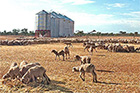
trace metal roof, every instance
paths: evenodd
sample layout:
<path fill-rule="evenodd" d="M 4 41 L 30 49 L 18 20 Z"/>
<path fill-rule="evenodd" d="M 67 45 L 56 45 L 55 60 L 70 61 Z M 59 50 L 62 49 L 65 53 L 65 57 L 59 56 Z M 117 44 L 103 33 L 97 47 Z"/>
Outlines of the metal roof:
<path fill-rule="evenodd" d="M 37 13 L 36 14 L 36 15 L 47 14 L 49 13 L 44 10 L 43 10 Z"/>
<path fill-rule="evenodd" d="M 49 11 L 49 15 L 50 13 L 52 17 L 55 18 L 60 18 L 71 21 L 74 21 L 65 15 L 59 14 L 61 13 L 57 13 L 54 11 L 50 12 Z M 48 14 L 48 12 L 47 12 L 44 10 L 41 11 L 36 14 L 37 15 Z"/>

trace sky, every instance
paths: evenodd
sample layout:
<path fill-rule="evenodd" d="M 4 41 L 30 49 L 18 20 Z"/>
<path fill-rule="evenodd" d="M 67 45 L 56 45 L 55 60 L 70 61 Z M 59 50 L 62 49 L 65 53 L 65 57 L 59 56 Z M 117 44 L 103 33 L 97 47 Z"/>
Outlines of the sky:
<path fill-rule="evenodd" d="M 59 13 L 63 14 L 74 20 L 74 31 L 78 30 L 82 30 L 86 33 L 95 30 L 98 32 L 106 33 L 109 32 L 117 33 L 121 31 L 132 32 L 139 32 L 140 34 L 140 0 L 1 0 L 0 3 L 0 31 L 4 31 L 4 30 L 8 31 L 12 31 L 12 29 L 21 29 L 26 28 L 29 30 L 34 31 L 35 29 L 35 14 L 42 10 L 51 11 L 55 11 Z"/>

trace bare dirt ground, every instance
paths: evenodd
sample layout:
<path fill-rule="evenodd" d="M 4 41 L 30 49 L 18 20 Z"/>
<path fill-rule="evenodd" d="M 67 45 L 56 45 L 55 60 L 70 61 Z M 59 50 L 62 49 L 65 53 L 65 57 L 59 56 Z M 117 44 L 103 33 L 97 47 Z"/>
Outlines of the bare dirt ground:
<path fill-rule="evenodd" d="M 0 40 L 11 40 L 22 37 L 25 37 L 21 35 L 12 35 L 8 36 L 9 35 L 5 36 L 0 36 Z M 33 37 L 31 36 L 25 36 L 27 37 Z"/>
<path fill-rule="evenodd" d="M 86 92 L 92 93 L 96 92 L 113 93 L 130 93 L 134 92 L 135 93 L 139 93 L 140 91 L 140 53 L 118 53 L 108 52 L 105 50 L 97 49 L 98 52 L 94 52 L 92 56 L 86 51 L 85 53 L 83 49 L 82 43 L 73 43 L 73 47 L 70 47 L 70 55 L 71 53 L 70 59 L 64 61 L 58 59 L 54 60 L 55 56 L 51 51 L 52 49 L 61 50 L 63 49 L 65 45 L 61 43 L 53 43 L 51 44 L 42 44 L 23 46 L 1 46 L 0 49 L 0 79 L 7 71 L 11 63 L 14 62 L 20 63 L 21 61 L 25 60 L 30 63 L 33 62 L 38 62 L 47 70 L 46 73 L 49 76 L 52 81 L 50 85 L 46 85 L 42 87 L 41 86 L 35 87 L 30 86 L 20 87 L 12 87 L 6 86 L 0 83 L 0 92 L 57 92 L 55 93 L 64 92 L 73 92 L 88 93 Z M 81 65 L 79 61 L 74 61 L 73 57 L 77 54 L 82 55 L 87 55 L 91 57 L 91 63 L 95 65 L 96 69 L 104 71 L 105 72 L 97 72 L 96 70 L 98 82 L 100 83 L 93 83 L 92 80 L 92 75 L 88 73 L 86 75 L 86 79 L 84 83 L 80 78 L 78 72 L 72 72 L 72 67 Z M 140 47 L 140 45 L 135 45 L 135 47 Z"/>

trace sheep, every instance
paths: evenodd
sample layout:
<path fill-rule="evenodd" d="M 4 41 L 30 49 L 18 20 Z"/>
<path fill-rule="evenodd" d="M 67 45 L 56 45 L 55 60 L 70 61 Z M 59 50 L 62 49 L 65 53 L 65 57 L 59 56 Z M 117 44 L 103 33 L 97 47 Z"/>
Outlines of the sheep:
<path fill-rule="evenodd" d="M 140 47 L 139 47 L 134 50 L 139 51 L 140 49 Z"/>
<path fill-rule="evenodd" d="M 17 76 L 21 77 L 20 70 L 18 66 L 17 65 L 15 66 L 10 67 L 10 68 L 6 74 L 2 77 L 4 79 L 9 78 L 14 79 L 19 77 Z"/>
<path fill-rule="evenodd" d="M 15 62 L 13 62 L 10 67 L 10 68 L 18 65 L 17 64 L 16 62 Z"/>
<path fill-rule="evenodd" d="M 63 56 L 63 60 L 64 62 L 65 55 L 63 54 L 65 54 L 64 50 L 61 50 L 58 54 L 60 55 L 58 56 L 62 55 Z M 60 57 L 58 58 L 60 59 Z"/>
<path fill-rule="evenodd" d="M 70 53 L 68 47 L 65 47 L 64 50 L 65 56 L 66 54 L 66 58 L 67 60 L 67 54 L 69 57 L 68 58 L 70 58 Z"/>
<path fill-rule="evenodd" d="M 29 69 L 32 67 L 36 66 L 37 65 L 41 65 L 38 63 L 30 63 L 26 65 L 22 65 L 24 66 L 20 69 L 20 73 L 22 77 L 28 70 Z"/>
<path fill-rule="evenodd" d="M 93 52 L 93 49 L 97 52 L 96 48 L 95 50 L 96 46 L 90 46 L 90 49 L 89 47 L 88 51 L 92 56 Z"/>
<path fill-rule="evenodd" d="M 46 72 L 45 68 L 41 67 L 43 66 L 36 65 L 36 66 L 30 68 L 24 75 L 21 80 L 23 83 L 28 84 L 30 81 L 31 80 L 34 82 L 36 82 L 36 78 L 38 78 L 38 77 L 43 79 L 44 82 L 44 79 L 47 80 L 47 84 L 51 83 L 50 82 L 50 78 L 44 73 Z"/>
<path fill-rule="evenodd" d="M 59 52 L 58 52 L 55 50 L 50 51 L 56 55 L 55 59 L 55 61 L 58 56 L 60 61 L 60 55 L 64 56 L 63 57 L 63 61 L 65 56 L 64 55 L 64 51 L 62 50 Z"/>
<path fill-rule="evenodd" d="M 95 72 L 95 66 L 92 64 L 85 63 L 87 64 L 83 64 L 80 66 L 74 67 L 72 68 L 72 72 L 80 72 L 80 77 L 84 82 L 85 80 L 85 72 L 91 73 L 93 76 L 93 82 L 97 82 L 95 83 L 99 82 L 97 80 L 97 74 Z M 82 76 L 83 74 L 84 78 Z"/>
<path fill-rule="evenodd" d="M 24 65 L 28 64 L 26 61 L 22 61 L 20 64 L 19 68 L 23 68 Z"/>
<path fill-rule="evenodd" d="M 72 43 L 70 42 L 64 42 L 64 45 L 65 43 L 68 47 L 69 44 L 69 48 L 71 45 L 73 47 Z"/>
<path fill-rule="evenodd" d="M 94 45 L 85 45 L 84 52 L 87 49 L 88 52 L 90 52 L 91 50 L 92 49 L 92 52 L 93 52 L 93 48 L 97 52 L 96 48 L 97 46 Z M 92 48 L 90 49 L 90 48 Z M 89 50 L 90 49 L 90 51 Z"/>
<path fill-rule="evenodd" d="M 84 42 L 83 45 L 83 47 L 86 46 L 94 45 L 95 47 L 95 43 L 93 42 Z"/>
<path fill-rule="evenodd" d="M 91 58 L 87 56 L 81 56 L 77 55 L 74 57 L 76 60 L 80 60 L 81 62 L 81 64 L 90 63 L 91 62 Z"/>

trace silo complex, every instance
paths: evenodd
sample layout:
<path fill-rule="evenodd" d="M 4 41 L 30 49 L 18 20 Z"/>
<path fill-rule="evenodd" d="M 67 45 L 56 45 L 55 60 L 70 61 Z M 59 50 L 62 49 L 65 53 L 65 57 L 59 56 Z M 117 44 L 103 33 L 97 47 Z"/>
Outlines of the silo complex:
<path fill-rule="evenodd" d="M 47 12 L 44 10 L 40 11 L 40 12 L 36 14 L 36 30 L 35 34 L 38 38 L 39 36 L 50 37 L 66 37 L 73 36 L 74 34 L 74 21 L 66 16 L 59 13 L 53 12 L 55 11 L 51 12 Z"/>

